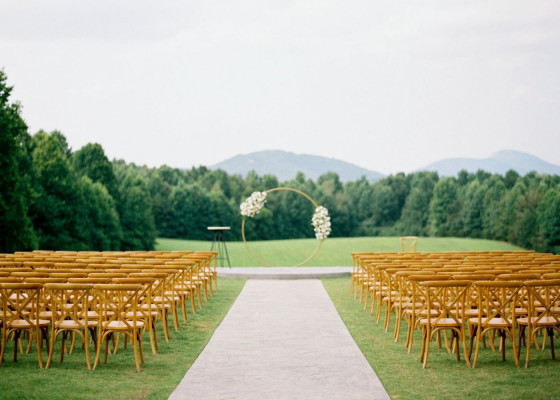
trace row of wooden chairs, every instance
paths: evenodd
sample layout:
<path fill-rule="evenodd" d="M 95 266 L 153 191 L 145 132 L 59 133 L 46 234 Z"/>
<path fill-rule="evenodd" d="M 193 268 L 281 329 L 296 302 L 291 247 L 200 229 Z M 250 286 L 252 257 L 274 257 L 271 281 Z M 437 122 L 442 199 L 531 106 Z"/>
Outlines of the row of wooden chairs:
<path fill-rule="evenodd" d="M 377 279 L 375 275 L 376 268 L 382 265 L 393 267 L 406 266 L 420 268 L 435 268 L 460 269 L 464 271 L 476 271 L 502 268 L 506 271 L 514 269 L 518 271 L 530 268 L 556 268 L 555 264 L 560 264 L 560 256 L 546 253 L 536 253 L 532 251 L 494 251 L 490 252 L 454 252 L 432 253 L 382 253 L 360 252 L 352 253 L 353 262 L 352 281 L 351 289 L 355 297 L 358 295 L 367 302 L 368 290 Z"/>
<path fill-rule="evenodd" d="M 142 346 L 142 334 L 148 331 L 153 354 L 158 350 L 157 331 L 157 322 L 162 321 L 165 342 L 170 340 L 168 316 L 172 314 L 175 331 L 179 329 L 178 309 L 182 308 L 183 320 L 187 321 L 187 300 L 191 303 L 192 312 L 196 312 L 196 298 L 200 307 L 202 291 L 206 302 L 217 288 L 216 252 L 146 253 L 123 256 L 123 254 L 94 254 L 73 253 L 73 258 L 65 253 L 62 261 L 53 259 L 53 253 L 42 253 L 38 255 L 34 253 L 3 255 L 1 259 L 21 264 L 15 265 L 0 260 L 5 266 L 0 268 L 0 299 L 2 319 L 2 342 L 0 366 L 4 359 L 6 345 L 11 338 L 14 342 L 14 361 L 17 360 L 18 347 L 22 351 L 21 333 L 28 334 L 28 350 L 36 343 L 39 367 L 43 367 L 41 349 L 45 340 L 48 354 L 47 369 L 52 362 L 54 343 L 62 337 L 61 362 L 67 349 L 67 339 L 71 337 L 71 349 L 74 348 L 76 336 L 82 339 L 88 369 L 92 369 L 89 352 L 90 342 L 94 344 L 95 355 L 93 369 L 97 367 L 100 361 L 102 344 L 105 344 L 104 360 L 106 364 L 111 341 L 113 354 L 117 351 L 120 334 L 132 344 L 137 370 L 144 361 Z"/>
<path fill-rule="evenodd" d="M 498 332 L 501 339 L 500 347 L 504 352 L 506 336 L 513 344 L 515 365 L 519 365 L 520 340 L 527 332 L 529 342 L 536 342 L 536 333 L 543 331 L 551 340 L 551 351 L 554 359 L 553 332 L 560 332 L 560 300 L 554 293 L 560 293 L 560 280 L 558 257 L 545 256 L 546 262 L 540 262 L 541 254 L 523 252 L 519 258 L 511 257 L 512 253 L 507 253 L 510 259 L 517 262 L 514 266 L 499 263 L 491 266 L 485 262 L 484 269 L 470 265 L 429 263 L 430 259 L 454 259 L 445 254 L 441 256 L 432 254 L 408 258 L 398 254 L 367 254 L 376 261 L 368 263 L 360 263 L 362 269 L 355 267 L 351 290 L 357 298 L 358 285 L 367 285 L 366 294 L 359 299 L 365 308 L 367 304 L 367 295 L 371 294 L 371 314 L 377 305 L 376 322 L 380 321 L 382 305 L 385 309 L 384 328 L 388 330 L 390 317 L 394 313 L 396 317 L 394 335 L 395 341 L 399 340 L 402 321 L 406 322 L 407 332 L 405 344 L 409 352 L 412 348 L 415 329 L 422 329 L 421 360 L 425 368 L 428 359 L 429 345 L 435 334 L 439 335 L 443 331 L 451 332 L 453 344 L 448 349 L 454 348 L 459 358 L 459 340 L 463 345 L 468 366 L 474 345 L 475 351 L 473 367 L 478 359 L 480 340 L 486 341 L 484 336 Z M 507 290 L 512 292 L 502 307 L 497 295 L 504 295 Z M 505 319 L 505 309 L 516 310 L 515 318 Z M 484 307 L 476 302 L 490 298 L 490 293 L 494 299 Z M 464 329 L 468 330 L 471 339 L 467 357 L 466 335 Z M 526 366 L 528 366 L 531 346 L 527 343 Z M 461 254 L 456 260 L 473 256 Z M 450 301 L 450 293 L 455 293 L 456 297 Z M 494 255 L 493 260 L 507 257 Z M 487 262 L 489 258 L 476 256 Z M 415 262 L 402 262 L 413 258 Z M 444 293 L 448 296 L 444 299 L 440 298 Z M 537 264 L 529 260 L 539 260 Z M 449 308 L 455 308 L 453 314 Z M 505 325 L 504 319 L 510 323 Z"/>

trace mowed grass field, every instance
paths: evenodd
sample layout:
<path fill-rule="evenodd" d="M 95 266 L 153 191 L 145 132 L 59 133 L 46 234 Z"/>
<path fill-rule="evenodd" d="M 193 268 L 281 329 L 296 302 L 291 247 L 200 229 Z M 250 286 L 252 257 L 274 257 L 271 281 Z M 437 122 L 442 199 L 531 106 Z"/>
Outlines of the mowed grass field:
<path fill-rule="evenodd" d="M 304 265 L 307 266 L 352 266 L 351 252 L 374 251 L 392 251 L 397 252 L 401 250 L 400 237 L 358 237 L 356 238 L 329 238 L 323 242 L 316 256 Z M 277 240 L 248 242 L 247 245 L 256 256 L 268 264 L 276 266 L 290 266 L 297 265 L 310 256 L 319 243 L 316 239 L 295 239 L 293 240 Z M 421 252 L 467 251 L 514 250 L 520 250 L 520 248 L 509 243 L 480 239 L 456 238 L 429 238 L 420 237 L 417 243 L 417 250 Z M 156 250 L 191 250 L 206 251 L 211 249 L 212 241 L 199 241 L 159 238 L 156 244 Z M 248 252 L 244 242 L 226 242 L 228 252 L 232 267 L 248 267 L 261 266 Z"/>
<path fill-rule="evenodd" d="M 395 343 L 393 336 L 395 319 L 392 313 L 389 328 L 386 333 L 383 326 L 384 307 L 379 324 L 375 322 L 375 315 L 370 317 L 369 308 L 365 311 L 359 301 L 354 299 L 350 291 L 350 278 L 339 278 L 323 279 L 323 283 L 339 314 L 362 352 L 380 379 L 391 398 L 396 400 L 463 399 L 490 399 L 494 400 L 529 399 L 560 399 L 560 360 L 552 360 L 549 340 L 544 351 L 532 348 L 529 368 L 524 369 L 525 355 L 525 347 L 520 351 L 521 368 L 516 368 L 513 359 L 511 342 L 506 341 L 506 361 L 502 362 L 501 353 L 498 349 L 499 339 L 495 341 L 497 352 L 492 352 L 490 348 L 481 348 L 476 368 L 467 368 L 461 347 L 461 361 L 456 361 L 455 355 L 447 352 L 443 343 L 443 348 L 439 348 L 435 342 L 431 344 L 427 368 L 423 369 L 419 359 L 421 339 L 420 331 L 416 331 L 412 353 L 408 353 L 404 344 L 406 333 L 406 324 L 402 323 L 400 339 Z M 556 358 L 560 353 L 560 345 L 556 337 L 555 344 Z M 542 343 L 542 335 L 538 341 Z"/>
<path fill-rule="evenodd" d="M 13 363 L 13 342 L 7 343 L 4 363 L 0 368 L 0 400 L 28 400 L 35 399 L 47 400 L 102 399 L 121 400 L 154 399 L 162 400 L 167 399 L 204 348 L 223 319 L 244 285 L 245 279 L 219 279 L 218 284 L 219 290 L 194 315 L 187 306 L 188 320 L 185 324 L 182 319 L 178 332 L 174 331 L 171 322 L 169 343 L 164 341 L 161 323 L 158 324 L 159 349 L 155 355 L 151 353 L 149 337 L 146 331 L 143 336 L 143 345 L 145 360 L 140 372 L 136 372 L 134 356 L 129 342 L 128 348 L 124 349 L 122 336 L 117 354 L 110 354 L 106 365 L 102 363 L 103 359 L 95 371 L 89 371 L 86 366 L 85 354 L 80 345 L 81 341 L 77 339 L 76 348 L 72 354 L 65 354 L 63 363 L 59 362 L 61 346 L 59 340 L 49 369 L 39 369 L 35 347 L 29 354 L 19 354 L 17 363 Z M 43 345 L 43 363 L 47 358 L 47 352 Z"/>
<path fill-rule="evenodd" d="M 181 324 L 179 332 L 171 332 L 171 342 L 164 343 L 159 323 L 160 350 L 155 356 L 150 353 L 148 336 L 144 335 L 145 362 L 140 373 L 136 373 L 131 349 L 120 348 L 117 354 L 110 355 L 108 363 L 99 365 L 96 371 L 88 371 L 85 365 L 84 353 L 79 344 L 73 354 L 67 354 L 62 364 L 58 362 L 60 343 L 56 347 L 53 363 L 50 369 L 39 369 L 35 352 L 19 355 L 17 364 L 12 361 L 13 343 L 9 343 L 3 364 L 0 368 L 0 399 L 166 399 L 203 349 L 242 289 L 245 280 L 220 278 L 218 292 L 195 314 L 189 313 L 189 322 Z M 385 333 L 381 324 L 376 324 L 370 316 L 350 294 L 350 278 L 322 280 L 338 311 L 364 354 L 394 399 L 495 398 L 557 398 L 560 393 L 560 363 L 551 360 L 548 350 L 532 357 L 531 367 L 527 370 L 515 368 L 511 360 L 502 364 L 497 353 L 488 355 L 476 370 L 471 370 L 444 352 L 433 351 L 428 370 L 423 370 L 417 359 L 417 352 L 407 354 L 401 341 L 394 344 L 391 333 Z M 310 265 L 319 266 L 351 265 L 350 251 L 400 251 L 399 237 L 388 238 L 375 238 L 327 239 Z M 275 265 L 294 265 L 307 257 L 313 250 L 317 242 L 313 239 L 301 240 L 250 242 L 251 249 L 264 259 Z M 419 238 L 418 251 L 483 250 L 516 250 L 515 246 L 486 240 Z M 212 242 L 159 239 L 156 247 L 161 250 L 209 250 Z M 248 254 L 242 242 L 227 242 L 233 266 L 256 266 L 256 262 Z M 43 360 L 47 353 L 43 347 Z"/>

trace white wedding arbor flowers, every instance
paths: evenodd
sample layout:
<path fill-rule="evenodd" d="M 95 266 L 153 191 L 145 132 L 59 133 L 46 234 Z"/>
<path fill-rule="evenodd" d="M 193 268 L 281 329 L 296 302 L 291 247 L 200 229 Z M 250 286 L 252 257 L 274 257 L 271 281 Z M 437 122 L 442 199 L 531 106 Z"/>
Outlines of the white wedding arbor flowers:
<path fill-rule="evenodd" d="M 295 266 L 300 266 L 305 264 L 315 256 L 319 250 L 323 241 L 331 234 L 331 223 L 327 208 L 320 206 L 308 195 L 296 189 L 285 187 L 279 187 L 262 192 L 253 192 L 246 200 L 241 203 L 240 207 L 241 215 L 243 216 L 241 230 L 243 241 L 250 255 L 260 263 L 266 266 L 272 266 L 265 262 L 255 255 L 249 248 L 245 235 L 245 224 L 246 218 L 251 218 L 257 215 L 262 209 L 266 202 L 267 195 L 273 192 L 282 191 L 291 191 L 303 196 L 309 200 L 313 205 L 315 210 L 312 219 L 311 224 L 314 228 L 315 236 L 318 241 L 318 244 L 310 256 Z"/>

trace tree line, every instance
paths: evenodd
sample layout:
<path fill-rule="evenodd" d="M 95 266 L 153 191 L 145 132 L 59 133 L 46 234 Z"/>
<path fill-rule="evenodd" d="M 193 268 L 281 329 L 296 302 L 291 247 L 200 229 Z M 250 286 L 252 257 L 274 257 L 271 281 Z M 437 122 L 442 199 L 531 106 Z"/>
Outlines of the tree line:
<path fill-rule="evenodd" d="M 560 253 L 560 176 L 532 173 L 521 176 L 511 169 L 504 176 L 483 171 L 472 173 L 461 171 L 457 177 L 440 177 L 434 172 L 397 173 L 372 183 L 364 178 L 343 183 L 335 172 L 324 173 L 315 182 L 300 173 L 291 181 L 281 182 L 273 175 L 260 176 L 253 171 L 244 177 L 200 166 L 185 170 L 166 166 L 150 168 L 107 158 L 101 145 L 92 142 L 73 152 L 62 133 L 40 131 L 31 136 L 21 115 L 21 105 L 8 101 L 12 88 L 6 85 L 6 75 L 0 70 L 0 252 L 36 249 L 121 250 L 153 249 L 157 237 L 209 240 L 213 237 L 206 227 L 220 225 L 232 226 L 228 240 L 241 240 L 239 204 L 253 192 L 284 186 L 300 190 L 328 209 L 332 224 L 332 237 L 383 236 L 403 235 L 482 238 L 506 241 L 528 249 Z M 247 220 L 245 232 L 247 240 L 289 239 L 314 237 L 311 221 L 313 206 L 309 200 L 293 192 L 282 191 L 269 194 L 265 208 L 255 217 Z"/>

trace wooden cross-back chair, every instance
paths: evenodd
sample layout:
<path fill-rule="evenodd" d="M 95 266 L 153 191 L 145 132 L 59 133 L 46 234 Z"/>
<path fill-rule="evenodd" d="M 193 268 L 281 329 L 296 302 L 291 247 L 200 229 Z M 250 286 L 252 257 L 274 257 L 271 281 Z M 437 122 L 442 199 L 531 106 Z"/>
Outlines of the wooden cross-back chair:
<path fill-rule="evenodd" d="M 423 281 L 448 281 L 451 276 L 443 274 L 438 275 L 420 274 L 416 274 L 408 276 L 409 285 L 410 301 L 405 308 L 404 313 L 405 320 L 407 324 L 407 334 L 405 344 L 409 353 L 411 353 L 414 340 L 414 333 L 421 319 L 429 317 L 427 315 L 435 316 L 439 313 L 435 310 L 428 311 L 428 305 L 426 296 L 426 292 L 421 285 Z"/>
<path fill-rule="evenodd" d="M 195 264 L 193 265 L 192 276 L 193 284 L 197 285 L 199 289 L 199 293 L 203 292 L 205 301 L 208 301 L 208 294 L 213 295 L 212 288 L 212 276 L 210 266 L 210 259 L 206 256 L 196 253 L 185 255 L 184 259 L 195 261 Z M 199 306 L 201 306 L 201 299 L 199 294 Z"/>
<path fill-rule="evenodd" d="M 136 284 L 94 284 L 94 291 L 97 292 L 97 310 L 99 317 L 98 333 L 99 337 L 98 342 L 93 370 L 96 369 L 100 361 L 100 352 L 104 342 L 105 348 L 104 363 L 106 363 L 108 358 L 109 348 L 108 342 L 112 339 L 115 334 L 122 334 L 126 335 L 132 344 L 136 366 L 136 370 L 140 373 L 140 364 L 144 362 L 142 342 L 142 332 L 144 328 L 144 322 L 138 319 L 138 310 L 139 294 L 142 289 L 142 285 Z"/>
<path fill-rule="evenodd" d="M 516 329 L 517 324 L 516 322 L 517 314 L 521 312 L 520 306 L 522 296 L 523 282 L 519 280 L 506 280 L 504 281 L 477 281 L 473 283 L 473 287 L 477 294 L 477 316 L 468 319 L 469 329 L 471 333 L 469 351 L 469 358 L 471 357 L 473 346 L 475 347 L 474 359 L 472 361 L 472 367 L 475 368 L 478 360 L 479 354 L 480 344 L 486 334 L 492 334 L 496 331 L 500 338 L 500 346 L 503 362 L 506 358 L 506 339 L 509 339 L 512 344 L 514 361 L 515 365 L 519 367 L 518 353 L 516 349 L 516 342 L 517 338 Z"/>
<path fill-rule="evenodd" d="M 398 294 L 395 299 L 396 320 L 395 324 L 394 333 L 395 342 L 399 341 L 401 323 L 406 311 L 412 309 L 412 299 L 413 295 L 412 282 L 408 278 L 412 275 L 433 275 L 433 273 L 428 271 L 406 270 L 396 271 L 395 274 L 397 290 Z"/>
<path fill-rule="evenodd" d="M 39 368 L 43 368 L 42 353 L 42 346 L 43 340 L 46 340 L 48 350 L 50 345 L 48 332 L 49 320 L 41 319 L 39 314 L 40 310 L 40 301 L 42 285 L 38 283 L 0 283 L 0 299 L 2 319 L 2 343 L 0 353 L 0 366 L 4 359 L 6 345 L 11 334 L 13 336 L 14 346 L 14 362 L 17 362 L 18 344 L 22 333 L 27 333 L 30 338 L 30 344 L 36 343 Z"/>
<path fill-rule="evenodd" d="M 136 277 L 118 278 L 113 279 L 113 283 L 118 284 L 135 284 L 143 286 L 138 293 L 138 304 L 136 310 L 136 320 L 144 322 L 144 329 L 148 331 L 150 339 L 152 353 L 155 354 L 159 347 L 157 339 L 157 321 L 160 316 L 160 311 L 157 305 L 153 300 L 153 292 L 157 287 L 155 278 L 148 276 L 134 276 Z M 133 320 L 132 310 L 125 315 L 131 320 Z"/>
<path fill-rule="evenodd" d="M 173 314 L 173 318 L 176 318 L 176 306 L 177 302 L 173 300 L 171 291 L 173 286 L 173 273 L 165 270 L 145 270 L 147 271 L 131 273 L 130 278 L 150 278 L 152 281 L 152 301 L 156 308 L 159 317 L 162 322 L 165 342 L 169 342 L 169 325 L 168 318 L 170 310 Z M 144 308 L 148 308 L 147 304 Z"/>
<path fill-rule="evenodd" d="M 416 252 L 417 247 L 417 243 L 418 237 L 414 236 L 404 236 L 400 238 L 401 244 L 401 250 L 403 253 Z"/>
<path fill-rule="evenodd" d="M 66 342 L 70 334 L 72 342 L 76 334 L 80 336 L 85 350 L 85 355 L 87 368 L 91 371 L 90 350 L 90 336 L 96 346 L 97 342 L 96 329 L 99 321 L 95 318 L 89 318 L 89 301 L 93 286 L 92 284 L 66 283 L 46 283 L 44 289 L 50 301 L 51 307 L 51 341 L 47 364 L 47 369 L 51 365 L 56 341 L 59 335 L 62 335 L 61 349 L 60 354 L 60 362 L 63 363 L 64 355 L 67 351 Z"/>
<path fill-rule="evenodd" d="M 460 343 L 462 343 L 466 363 L 470 368 L 470 361 L 467 353 L 464 312 L 466 308 L 468 291 L 471 285 L 471 281 L 451 280 L 445 281 L 426 281 L 420 282 L 420 286 L 424 289 L 427 307 L 427 317 L 420 320 L 420 324 L 422 327 L 422 344 L 420 358 L 424 369 L 426 368 L 429 356 L 430 344 L 435 334 L 440 331 L 450 331 L 452 340 L 448 350 L 454 349 L 456 354 L 457 361 L 460 361 Z"/>
<path fill-rule="evenodd" d="M 187 254 L 182 257 L 184 258 L 201 257 L 205 260 L 203 266 L 205 275 L 209 278 L 210 282 L 210 295 L 213 292 L 212 283 L 214 284 L 214 290 L 218 291 L 217 278 L 217 261 L 218 251 L 195 251 L 197 252 Z"/>
<path fill-rule="evenodd" d="M 525 282 L 525 287 L 527 291 L 527 296 L 528 312 L 526 317 L 516 319 L 520 329 L 518 351 L 520 350 L 522 339 L 527 331 L 525 369 L 529 364 L 531 347 L 533 342 L 536 342 L 537 332 L 544 331 L 550 339 L 551 357 L 555 359 L 554 339 L 555 333 L 560 334 L 560 279 L 543 279 L 539 280 L 531 280 Z"/>
<path fill-rule="evenodd" d="M 190 300 L 192 313 L 196 313 L 195 297 L 198 297 L 199 305 L 201 303 L 199 287 L 195 283 L 192 277 L 193 273 L 193 267 L 196 263 L 191 260 L 183 260 L 179 261 L 169 261 L 165 263 L 163 268 L 176 270 L 174 291 L 180 298 L 181 310 L 182 308 L 183 321 L 187 323 L 187 311 L 186 313 L 187 300 Z"/>

